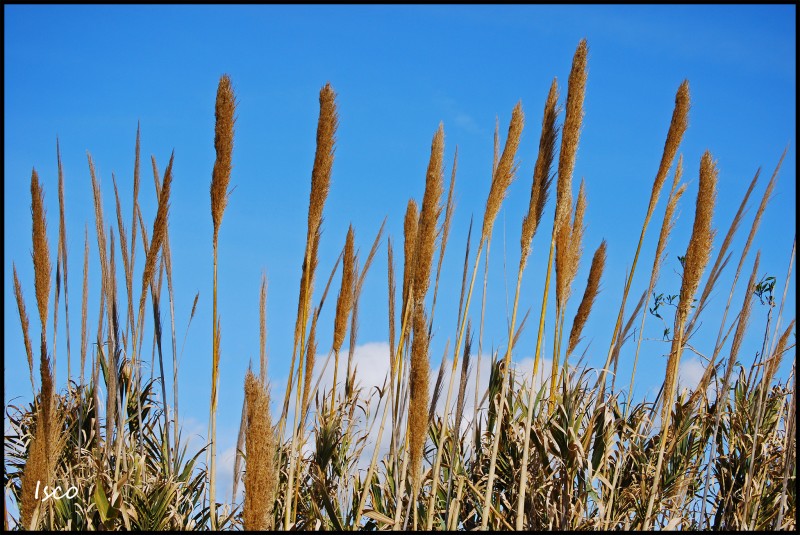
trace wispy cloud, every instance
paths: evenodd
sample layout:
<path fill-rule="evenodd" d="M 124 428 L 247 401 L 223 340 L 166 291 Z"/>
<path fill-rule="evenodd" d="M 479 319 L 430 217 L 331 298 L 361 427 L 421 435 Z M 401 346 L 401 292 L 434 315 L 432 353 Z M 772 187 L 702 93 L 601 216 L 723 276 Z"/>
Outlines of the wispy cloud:
<path fill-rule="evenodd" d="M 478 135 L 488 134 L 488 130 L 480 127 L 479 123 L 469 111 L 465 110 L 454 98 L 447 96 L 440 96 L 437 100 L 437 104 L 444 110 L 445 124 L 453 124 L 458 128 L 469 134 Z"/>
<path fill-rule="evenodd" d="M 696 357 L 685 357 L 680 363 L 678 373 L 680 387 L 681 389 L 686 388 L 693 390 L 697 387 L 702 377 L 705 370 L 704 364 Z"/>

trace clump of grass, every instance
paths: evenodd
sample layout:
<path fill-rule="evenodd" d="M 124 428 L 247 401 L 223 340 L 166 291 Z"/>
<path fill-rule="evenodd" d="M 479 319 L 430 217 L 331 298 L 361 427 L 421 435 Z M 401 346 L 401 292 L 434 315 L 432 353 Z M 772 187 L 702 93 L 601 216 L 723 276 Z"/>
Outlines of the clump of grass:
<path fill-rule="evenodd" d="M 24 407 L 9 407 L 9 432 L 5 437 L 7 487 L 20 512 L 16 527 L 66 530 L 318 529 L 322 530 L 477 529 L 792 529 L 796 528 L 794 367 L 788 377 L 779 376 L 780 362 L 792 353 L 795 318 L 781 324 L 794 260 L 793 246 L 780 309 L 769 291 L 763 342 L 749 369 L 739 363 L 753 311 L 761 258 L 757 253 L 741 306 L 729 326 L 726 319 L 738 277 L 775 184 L 784 153 L 766 188 L 737 267 L 717 340 L 710 347 L 693 337 L 701 310 L 712 305 L 758 174 L 750 184 L 706 277 L 715 235 L 712 224 L 718 178 L 717 165 L 707 151 L 701 159 L 698 195 L 672 326 L 661 342 L 650 338 L 644 322 L 648 305 L 667 257 L 667 244 L 684 193 L 682 157 L 678 159 L 646 289 L 633 289 L 633 277 L 646 230 L 688 123 L 688 81 L 680 86 L 633 262 L 627 273 L 619 313 L 607 319 L 613 335 L 605 363 L 596 370 L 588 364 L 598 357 L 589 344 L 576 365 L 570 365 L 597 299 L 611 245 L 603 241 L 594 252 L 585 289 L 568 332 L 565 328 L 566 308 L 583 254 L 583 234 L 588 218 L 585 181 L 574 199 L 571 184 L 583 118 L 588 48 L 585 39 L 576 48 L 568 88 L 556 178 L 552 171 L 558 134 L 558 85 L 554 79 L 547 96 L 527 209 L 522 218 L 517 284 L 504 348 L 492 348 L 488 388 L 482 388 L 477 373 L 473 419 L 464 416 L 476 330 L 480 368 L 492 230 L 503 201 L 526 158 L 517 159 L 524 122 L 521 102 L 514 106 L 503 153 L 497 124 L 491 180 L 475 259 L 470 256 L 472 222 L 466 244 L 451 374 L 445 393 L 448 338 L 431 395 L 431 353 L 443 319 L 434 316 L 448 235 L 455 210 L 456 151 L 446 202 L 444 195 L 444 126 L 433 135 L 422 201 L 409 200 L 404 220 L 403 271 L 396 279 L 391 236 L 387 241 L 389 365 L 383 385 L 364 386 L 356 359 L 359 303 L 367 272 L 382 243 L 383 224 L 361 265 L 352 225 L 319 300 L 313 298 L 324 205 L 329 192 L 338 116 L 334 90 L 327 83 L 320 92 L 320 112 L 296 321 L 289 377 L 280 420 L 272 427 L 266 352 L 266 276 L 262 275 L 259 303 L 259 374 L 247 369 L 231 504 L 216 503 L 216 406 L 219 392 L 221 322 L 217 309 L 218 236 L 229 194 L 236 103 L 229 77 L 220 78 L 211 194 L 214 258 L 211 396 L 208 469 L 195 465 L 204 448 L 187 456 L 178 425 L 178 365 L 173 319 L 173 426 L 161 353 L 161 282 L 166 271 L 172 317 L 172 263 L 167 225 L 173 157 L 161 182 L 152 157 L 157 208 L 152 227 L 146 225 L 138 202 L 140 141 L 137 127 L 131 240 L 123 222 L 118 184 L 112 173 L 117 220 L 106 226 L 98 177 L 89 156 L 100 269 L 98 325 L 91 358 L 91 382 L 83 382 L 88 335 L 88 228 L 85 235 L 80 379 L 57 393 L 54 372 L 56 336 L 49 354 L 46 337 L 50 293 L 55 285 L 53 327 L 56 331 L 61 283 L 67 308 L 64 178 L 58 146 L 59 242 L 54 279 L 47 240 L 43 187 L 34 169 L 31 181 L 34 293 L 41 324 L 40 389 L 38 396 L 23 285 L 13 264 L 13 281 L 35 401 Z M 536 346 L 531 376 L 511 366 L 529 313 L 516 325 L 524 267 L 540 261 L 533 253 L 533 242 L 555 179 L 555 209 Z M 631 398 L 639 353 L 654 367 L 658 343 L 668 349 L 664 383 L 656 400 Z M 318 322 L 340 261 L 343 265 L 329 357 L 317 367 Z M 709 358 L 704 376 L 693 390 L 677 388 L 682 352 L 689 349 Z M 153 303 L 153 359 L 158 348 L 160 373 L 143 378 L 146 288 Z M 616 389 L 616 371 L 622 348 L 633 331 L 637 341 L 629 389 Z M 544 354 L 544 327 L 552 268 L 556 270 L 553 355 Z M 487 253 L 480 323 L 474 330 L 470 302 L 484 247 Z M 44 483 L 80 489 L 70 500 L 43 502 L 35 490 Z M 145 256 L 139 302 L 132 288 L 137 229 Z M 349 352 L 343 391 L 337 391 L 339 355 L 349 328 Z M 327 365 L 335 354 L 334 388 L 317 394 Z M 121 250 L 127 304 L 117 292 L 116 257 Z M 642 294 L 625 323 L 625 303 L 631 289 Z M 387 453 L 378 446 L 391 413 L 391 441 Z M 235 503 L 242 457 L 245 461 L 243 502 Z M 436 249 L 439 253 L 431 307 L 426 307 Z M 395 284 L 402 284 L 400 322 L 396 325 Z M 546 356 L 553 357 L 549 376 L 538 371 Z M 295 396 L 294 423 L 287 423 L 289 402 Z M 715 361 L 720 353 L 726 357 L 724 374 Z M 196 294 L 189 319 L 193 319 L 200 293 Z M 129 317 L 120 329 L 119 309 Z M 457 374 L 456 405 L 450 404 Z M 605 374 L 615 377 L 606 389 Z"/>

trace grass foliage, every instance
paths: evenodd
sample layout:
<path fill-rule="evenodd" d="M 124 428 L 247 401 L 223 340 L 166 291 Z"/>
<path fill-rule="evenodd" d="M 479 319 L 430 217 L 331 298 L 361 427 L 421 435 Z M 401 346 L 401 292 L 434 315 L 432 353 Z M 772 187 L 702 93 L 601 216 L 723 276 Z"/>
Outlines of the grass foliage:
<path fill-rule="evenodd" d="M 25 345 L 14 358 L 26 358 L 35 399 L 28 404 L 7 406 L 3 484 L 19 515 L 14 519 L 5 507 L 5 528 L 76 530 L 322 529 L 326 530 L 629 529 L 795 530 L 796 526 L 795 368 L 787 378 L 776 375 L 780 362 L 794 351 L 794 318 L 781 327 L 785 296 L 779 298 L 776 277 L 758 279 L 760 254 L 755 255 L 743 303 L 738 307 L 731 301 L 777 177 L 780 162 L 769 180 L 739 258 L 729 247 L 759 177 L 754 178 L 725 237 L 712 226 L 717 186 L 717 163 L 708 151 L 699 162 L 699 197 L 682 211 L 694 220 L 691 240 L 683 257 L 681 293 L 669 296 L 655 292 L 665 249 L 685 187 L 679 149 L 690 109 L 689 82 L 681 83 L 634 258 L 616 311 L 604 311 L 612 337 L 605 363 L 595 370 L 582 362 L 581 335 L 604 277 L 606 242 L 595 248 L 583 243 L 586 184 L 573 196 L 572 174 L 582 126 L 588 45 L 582 40 L 576 50 L 563 104 L 554 79 L 545 104 L 529 209 L 522 222 L 521 259 L 507 338 L 492 356 L 488 386 L 468 400 L 467 383 L 482 348 L 484 289 L 480 315 L 470 309 L 483 258 L 485 290 L 493 226 L 511 182 L 518 178 L 517 149 L 525 121 L 521 103 L 514 108 L 502 151 L 499 128 L 495 136 L 495 160 L 478 244 L 466 245 L 456 331 L 436 376 L 430 348 L 438 286 L 454 206 L 457 154 L 445 195 L 444 126 L 433 137 L 423 199 L 409 201 L 401 249 L 379 231 L 367 256 L 358 256 L 353 227 L 329 278 L 315 277 L 325 201 L 328 195 L 338 121 L 336 94 L 329 83 L 319 92 L 320 111 L 291 366 L 285 396 L 273 404 L 280 417 L 273 422 L 265 354 L 265 277 L 260 288 L 260 370 L 247 372 L 234 485 L 243 484 L 244 500 L 231 504 L 215 493 L 216 420 L 222 323 L 217 312 L 217 243 L 229 194 L 236 102 L 230 77 L 221 76 L 216 105 L 215 160 L 210 188 L 213 229 L 214 310 L 211 337 L 212 398 L 209 407 L 209 442 L 200 451 L 188 451 L 179 424 L 178 361 L 168 224 L 172 158 L 161 180 L 155 160 L 151 162 L 158 202 L 155 220 L 147 226 L 139 207 L 140 158 L 137 134 L 132 217 L 121 214 L 116 182 L 116 220 L 104 220 L 100 189 L 89 157 L 95 200 L 95 222 L 101 274 L 100 312 L 95 332 L 86 317 L 89 237 L 86 231 L 79 359 L 70 353 L 63 170 L 59 154 L 59 234 L 54 272 L 42 188 L 35 169 L 31 178 L 32 248 L 36 306 L 27 303 L 14 266 L 14 289 Z M 377 394 L 362 387 L 353 362 L 362 284 L 383 243 L 387 243 L 390 368 Z M 646 321 L 661 320 L 669 350 L 666 378 L 656 399 L 632 402 L 641 339 L 634 348 L 632 376 L 616 380 L 621 348 Z M 696 389 L 678 389 L 677 372 L 682 355 L 689 347 L 712 292 L 729 295 L 715 346 L 704 349 L 707 369 Z M 517 318 L 520 287 L 527 263 L 547 258 L 544 297 L 539 316 Z M 538 328 L 533 377 L 519 375 L 511 365 L 519 333 L 528 323 Z M 68 377 L 59 391 L 54 374 L 58 340 L 45 331 L 51 304 L 56 327 L 63 292 Z M 752 314 L 767 314 L 762 349 L 746 368 L 738 354 Z M 331 286 L 337 295 L 331 347 L 324 346 L 317 320 Z M 653 259 L 638 256 L 653 218 L 659 246 Z M 29 310 L 36 310 L 43 328 L 38 350 L 30 338 Z M 332 358 L 335 366 L 333 389 L 319 390 L 319 378 Z M 729 289 L 717 286 L 730 258 L 739 261 Z M 653 216 L 671 169 L 673 174 L 663 218 Z M 531 249 L 537 230 L 550 234 L 549 254 Z M 649 287 L 631 287 L 637 265 L 650 269 Z M 592 262 L 585 287 L 574 279 L 580 263 Z M 172 353 L 173 388 L 168 392 L 163 366 Z M 149 346 L 155 359 L 149 379 L 141 371 Z M 553 225 L 541 218 L 549 198 L 555 202 Z M 44 487 L 76 490 L 51 500 Z M 569 299 L 580 299 L 571 323 L 565 313 Z M 144 262 L 141 281 L 133 279 L 136 258 Z M 546 315 L 551 317 L 548 347 L 544 343 Z M 340 359 L 347 362 L 345 376 L 337 377 Z M 124 280 L 117 280 L 117 262 L 122 258 Z M 145 325 L 152 324 L 153 340 L 144 339 Z M 315 362 L 319 351 L 330 351 L 325 362 Z M 318 280 L 328 281 L 322 292 L 314 290 Z M 349 354 L 341 350 L 349 331 Z M 388 437 L 388 453 L 377 448 Z"/>

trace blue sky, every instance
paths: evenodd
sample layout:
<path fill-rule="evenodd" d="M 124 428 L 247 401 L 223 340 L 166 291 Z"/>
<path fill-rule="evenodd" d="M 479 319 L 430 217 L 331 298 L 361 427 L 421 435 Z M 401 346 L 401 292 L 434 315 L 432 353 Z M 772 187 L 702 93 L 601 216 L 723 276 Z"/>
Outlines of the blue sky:
<path fill-rule="evenodd" d="M 521 221 L 527 207 L 544 103 L 553 76 L 558 78 L 562 104 L 572 57 L 581 37 L 588 40 L 589 54 L 585 117 L 574 174 L 574 194 L 582 176 L 586 179 L 588 202 L 583 256 L 567 314 L 568 327 L 583 292 L 591 256 L 602 239 L 608 240 L 608 259 L 599 296 L 580 345 L 592 367 L 603 364 L 620 300 L 624 274 L 631 264 L 680 82 L 689 79 L 692 107 L 683 145 L 684 179 L 689 183 L 657 291 L 679 293 L 678 256 L 683 254 L 691 231 L 700 157 L 707 148 L 719 163 L 716 251 L 756 169 L 763 171 L 733 248 L 734 256 L 713 296 L 695 347 L 710 354 L 737 261 L 763 190 L 785 147 L 789 146 L 777 185 L 732 303 L 737 311 L 756 249 L 761 249 L 761 273 L 778 277 L 776 293 L 782 293 L 796 227 L 796 6 L 765 6 L 121 6 L 4 6 L 4 51 L 4 379 L 6 404 L 30 399 L 27 368 L 13 289 L 12 260 L 18 268 L 35 340 L 38 335 L 30 254 L 30 175 L 34 166 L 44 184 L 51 255 L 54 260 L 58 225 L 56 137 L 60 143 L 65 176 L 72 359 L 78 359 L 84 225 L 88 225 L 90 246 L 89 330 L 96 329 L 99 269 L 86 151 L 92 155 L 102 187 L 106 222 L 115 221 L 112 172 L 116 178 L 129 233 L 136 124 L 141 123 L 143 181 L 139 199 L 147 225 L 152 225 L 156 207 L 149 159 L 154 155 L 162 174 L 173 148 L 175 157 L 170 219 L 179 350 L 196 292 L 200 298 L 181 363 L 180 387 L 182 414 L 193 433 L 205 434 L 211 374 L 212 231 L 209 190 L 213 162 L 214 100 L 220 74 L 230 74 L 238 100 L 231 197 L 220 230 L 219 299 L 222 333 L 219 421 L 220 451 L 233 447 L 241 409 L 244 373 L 249 360 L 258 361 L 258 295 L 262 269 L 266 271 L 269 372 L 275 397 L 281 399 L 288 371 L 303 252 L 320 88 L 329 81 L 338 94 L 339 127 L 330 193 L 325 208 L 315 299 L 319 296 L 352 222 L 363 259 L 385 217 L 398 262 L 401 257 L 403 216 L 409 196 L 421 201 L 431 139 L 441 121 L 445 131 L 445 176 L 449 179 L 455 147 L 459 151 L 455 211 L 437 306 L 431 364 L 436 369 L 448 338 L 453 340 L 464 249 L 470 216 L 480 221 L 489 186 L 495 118 L 504 141 L 513 105 L 521 101 L 527 118 L 518 156 L 519 172 L 494 226 L 483 353 L 507 343 L 506 306 L 512 300 Z M 358 343 L 364 363 L 387 342 L 386 238 L 364 285 L 359 317 Z M 553 208 L 550 201 L 522 285 L 521 311 L 534 310 L 514 357 L 519 363 L 533 354 Z M 659 338 L 663 327 L 648 317 L 636 391 L 650 396 L 662 381 L 668 348 Z M 655 212 L 629 302 L 629 311 L 646 286 L 667 191 Z M 767 308 L 757 306 L 740 359 L 749 365 L 763 335 Z M 319 350 L 329 348 L 338 274 L 320 320 Z M 57 347 L 59 386 L 66 375 L 63 294 Z M 792 272 L 783 324 L 795 317 L 795 276 Z M 634 345 L 628 345 L 620 359 L 621 382 L 627 385 Z M 687 378 L 703 366 L 690 354 L 683 365 Z M 480 300 L 476 290 L 470 315 L 477 324 Z M 545 332 L 552 337 L 552 308 Z"/>

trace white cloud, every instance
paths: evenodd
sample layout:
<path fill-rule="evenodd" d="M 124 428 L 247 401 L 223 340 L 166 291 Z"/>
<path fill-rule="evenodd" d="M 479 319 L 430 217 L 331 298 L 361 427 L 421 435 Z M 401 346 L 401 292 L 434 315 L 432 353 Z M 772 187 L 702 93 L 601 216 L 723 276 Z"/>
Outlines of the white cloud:
<path fill-rule="evenodd" d="M 471 116 L 461 111 L 456 112 L 454 120 L 455 124 L 470 133 L 480 133 L 481 130 L 478 125 L 475 119 Z"/>
<path fill-rule="evenodd" d="M 693 390 L 697 387 L 702 377 L 705 370 L 705 365 L 696 357 L 692 356 L 688 356 L 682 359 L 679 365 L 678 375 L 680 387 L 681 389 L 686 388 Z"/>

